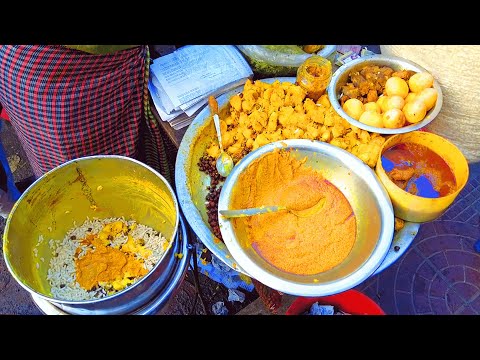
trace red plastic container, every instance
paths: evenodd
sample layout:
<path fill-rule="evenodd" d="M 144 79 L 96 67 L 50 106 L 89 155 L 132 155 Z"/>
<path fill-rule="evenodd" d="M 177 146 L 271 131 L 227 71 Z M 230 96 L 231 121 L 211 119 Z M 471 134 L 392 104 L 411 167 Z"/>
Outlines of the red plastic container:
<path fill-rule="evenodd" d="M 316 302 L 323 305 L 331 305 L 346 313 L 354 315 L 385 315 L 385 312 L 380 307 L 380 306 L 367 296 L 355 290 L 350 290 L 334 295 L 320 297 L 300 297 L 295 300 L 287 310 L 285 314 L 288 315 L 300 315 L 308 311 L 312 305 Z"/>

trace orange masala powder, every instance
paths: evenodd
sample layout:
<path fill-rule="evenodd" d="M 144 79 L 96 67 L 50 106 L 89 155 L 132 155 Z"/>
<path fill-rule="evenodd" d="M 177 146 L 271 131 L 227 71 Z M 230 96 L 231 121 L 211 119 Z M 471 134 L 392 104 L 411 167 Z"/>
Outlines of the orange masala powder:
<path fill-rule="evenodd" d="M 341 191 L 326 179 L 317 171 L 305 165 L 305 161 L 296 160 L 287 150 L 277 150 L 255 161 L 239 176 L 238 185 L 232 195 L 231 209 L 235 209 L 275 205 L 281 205 L 294 210 L 301 210 L 309 208 L 316 204 L 321 198 L 325 198 L 324 206 L 315 214 L 305 218 L 297 216 L 287 211 L 281 211 L 235 219 L 235 222 L 246 222 L 249 244 L 265 259 L 274 266 L 286 272 L 302 275 L 311 275 L 329 270 L 341 263 L 349 254 L 356 239 L 356 219 L 350 204 Z"/>
<path fill-rule="evenodd" d="M 85 240 L 92 242 L 96 249 L 88 251 L 82 258 L 76 260 L 76 272 L 77 280 L 81 287 L 87 290 L 91 290 L 101 282 L 111 282 L 122 279 L 126 276 L 131 277 L 136 277 L 145 275 L 148 271 L 144 268 L 142 263 L 133 256 L 113 247 L 108 247 L 103 244 L 101 240 L 91 236 Z"/>

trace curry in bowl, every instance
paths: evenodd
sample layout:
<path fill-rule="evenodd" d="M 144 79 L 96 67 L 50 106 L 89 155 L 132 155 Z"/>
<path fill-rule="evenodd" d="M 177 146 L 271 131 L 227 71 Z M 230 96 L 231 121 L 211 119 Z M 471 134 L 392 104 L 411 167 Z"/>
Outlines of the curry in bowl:
<path fill-rule="evenodd" d="M 421 223 L 433 220 L 442 215 L 453 202 L 466 184 L 469 176 L 469 168 L 467 160 L 457 146 L 441 136 L 425 131 L 414 131 L 409 133 L 395 135 L 388 138 L 384 144 L 375 169 L 380 180 L 388 192 L 394 208 L 395 216 L 406 221 Z"/>
<path fill-rule="evenodd" d="M 386 150 L 381 156 L 382 165 L 388 176 L 397 186 L 413 195 L 430 198 L 436 198 L 445 196 L 455 192 L 457 187 L 454 173 L 446 162 L 435 152 L 422 144 L 406 142 L 397 144 Z"/>

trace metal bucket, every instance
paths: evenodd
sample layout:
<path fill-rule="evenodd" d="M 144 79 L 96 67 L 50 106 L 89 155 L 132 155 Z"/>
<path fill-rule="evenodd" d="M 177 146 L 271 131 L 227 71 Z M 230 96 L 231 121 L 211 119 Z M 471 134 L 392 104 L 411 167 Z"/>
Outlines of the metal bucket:
<path fill-rule="evenodd" d="M 157 297 L 171 277 L 177 262 L 175 254 L 181 252 L 177 236 L 180 215 L 177 201 L 174 191 L 167 181 L 157 172 L 143 163 L 127 157 L 112 155 L 99 155 L 76 159 L 65 163 L 45 174 L 31 185 L 14 205 L 6 224 L 3 239 L 3 250 L 6 264 L 11 274 L 19 284 L 33 295 L 50 302 L 67 313 L 74 314 L 127 314 L 143 307 Z M 50 239 L 62 240 L 67 232 L 74 224 L 80 225 L 88 218 L 123 217 L 159 230 L 171 244 L 155 267 L 138 282 L 113 295 L 94 300 L 70 301 L 53 298 L 50 292 L 50 286 L 47 280 L 47 274 L 52 253 L 49 243 Z M 39 242 L 41 234 L 45 240 Z M 32 251 L 36 246 L 37 252 Z"/>

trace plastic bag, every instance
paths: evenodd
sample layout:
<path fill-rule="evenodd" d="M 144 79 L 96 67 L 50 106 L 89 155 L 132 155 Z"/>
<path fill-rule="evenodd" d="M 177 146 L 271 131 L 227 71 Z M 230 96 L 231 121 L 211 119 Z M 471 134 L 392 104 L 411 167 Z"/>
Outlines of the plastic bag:
<path fill-rule="evenodd" d="M 259 77 L 296 76 L 296 72 L 299 66 L 308 58 L 314 54 L 305 53 L 299 46 L 293 45 L 237 45 L 237 47 L 242 53 L 251 66 L 254 73 Z M 325 45 L 325 47 L 316 54 L 329 59 L 333 64 L 336 53 L 336 45 Z"/>

